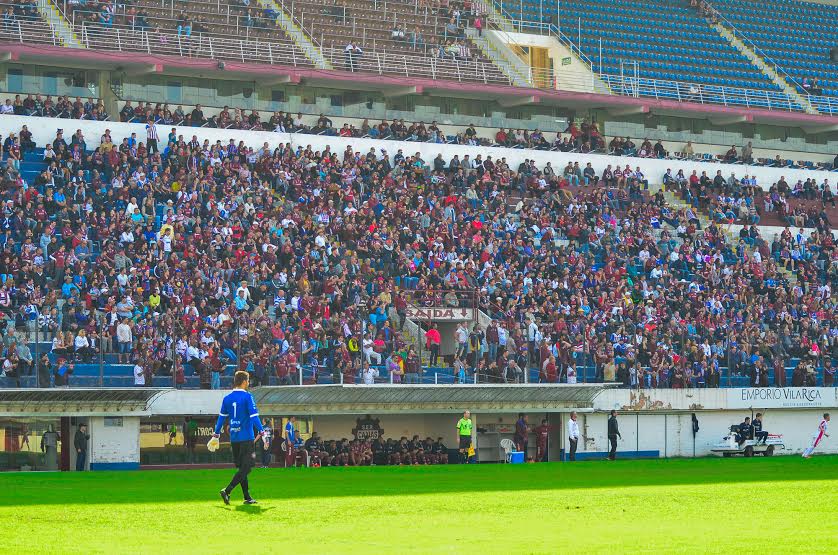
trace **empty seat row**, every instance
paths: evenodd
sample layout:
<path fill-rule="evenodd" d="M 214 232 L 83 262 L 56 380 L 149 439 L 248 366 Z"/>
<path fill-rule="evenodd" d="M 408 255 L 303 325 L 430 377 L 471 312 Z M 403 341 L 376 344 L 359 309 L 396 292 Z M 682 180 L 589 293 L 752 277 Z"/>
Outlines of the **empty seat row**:
<path fill-rule="evenodd" d="M 791 2 L 787 0 L 721 0 L 712 2 L 715 8 L 733 23 L 740 34 L 752 41 L 776 64 L 796 81 L 789 84 L 798 85 L 804 80 L 818 79 L 817 94 L 835 95 L 838 88 L 838 68 L 829 59 L 830 49 L 836 46 L 838 34 L 835 23 L 838 18 L 838 7 L 804 2 Z M 800 92 L 811 92 L 810 88 L 799 86 Z"/>

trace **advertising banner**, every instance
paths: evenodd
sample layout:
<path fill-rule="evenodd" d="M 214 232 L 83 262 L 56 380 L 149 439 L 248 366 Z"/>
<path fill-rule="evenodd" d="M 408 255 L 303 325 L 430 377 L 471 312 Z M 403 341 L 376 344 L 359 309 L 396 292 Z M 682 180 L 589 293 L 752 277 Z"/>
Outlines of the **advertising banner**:
<path fill-rule="evenodd" d="M 834 407 L 836 403 L 836 393 L 834 388 L 811 387 L 753 387 L 751 388 L 733 388 L 727 390 L 728 398 L 728 408 L 813 408 Z"/>

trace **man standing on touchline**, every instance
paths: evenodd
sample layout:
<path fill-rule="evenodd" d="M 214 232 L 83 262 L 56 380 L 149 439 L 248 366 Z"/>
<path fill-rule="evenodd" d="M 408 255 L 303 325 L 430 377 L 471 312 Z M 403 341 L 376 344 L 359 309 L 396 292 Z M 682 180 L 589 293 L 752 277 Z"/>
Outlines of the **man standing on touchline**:
<path fill-rule="evenodd" d="M 76 457 L 76 471 L 85 471 L 87 452 L 87 446 L 90 436 L 87 432 L 87 425 L 83 423 L 79 425 L 74 437 L 74 446 L 77 452 Z"/>
<path fill-rule="evenodd" d="M 230 438 L 233 458 L 237 471 L 227 487 L 220 492 L 221 497 L 225 504 L 230 505 L 230 493 L 240 484 L 245 504 L 256 504 L 257 502 L 250 496 L 248 479 L 248 475 L 255 463 L 255 454 L 254 447 L 256 440 L 262 436 L 264 431 L 253 396 L 247 390 L 249 386 L 249 373 L 240 370 L 235 373 L 233 383 L 234 387 L 233 391 L 224 397 L 215 428 L 213 438 L 218 438 L 225 423 L 229 418 Z M 254 435 L 254 428 L 258 430 L 258 434 Z"/>
<path fill-rule="evenodd" d="M 529 431 L 528 420 L 528 416 L 519 412 L 514 435 L 514 442 L 516 445 L 517 450 L 524 453 L 524 460 L 527 460 L 528 435 Z"/>
<path fill-rule="evenodd" d="M 569 446 L 569 461 L 574 461 L 576 460 L 575 456 L 576 454 L 579 435 L 579 429 L 577 421 L 577 412 L 571 412 L 567 427 Z"/>
<path fill-rule="evenodd" d="M 610 451 L 608 457 L 609 460 L 616 460 L 617 442 L 618 436 L 621 440 L 621 435 L 619 431 L 617 416 L 617 410 L 611 410 L 609 419 L 608 420 L 608 437 L 610 444 Z"/>
<path fill-rule="evenodd" d="M 470 418 L 470 411 L 465 410 L 462 417 L 457 424 L 457 428 L 459 444 L 460 462 L 464 463 L 468 462 L 468 451 L 471 446 L 472 436 L 472 422 Z"/>
<path fill-rule="evenodd" d="M 296 454 L 295 452 L 297 440 L 295 425 L 296 417 L 292 415 L 288 419 L 285 426 L 285 467 L 289 468 L 295 465 Z"/>

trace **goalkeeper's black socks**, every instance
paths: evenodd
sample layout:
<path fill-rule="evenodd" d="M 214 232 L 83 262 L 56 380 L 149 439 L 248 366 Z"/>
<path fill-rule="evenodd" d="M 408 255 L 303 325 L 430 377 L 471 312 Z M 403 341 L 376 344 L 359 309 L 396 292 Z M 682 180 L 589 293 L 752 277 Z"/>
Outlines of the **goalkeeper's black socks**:
<path fill-rule="evenodd" d="M 249 485 L 248 478 L 245 476 L 241 481 L 240 483 L 244 499 L 247 500 L 251 499 L 251 497 L 249 493 Z"/>

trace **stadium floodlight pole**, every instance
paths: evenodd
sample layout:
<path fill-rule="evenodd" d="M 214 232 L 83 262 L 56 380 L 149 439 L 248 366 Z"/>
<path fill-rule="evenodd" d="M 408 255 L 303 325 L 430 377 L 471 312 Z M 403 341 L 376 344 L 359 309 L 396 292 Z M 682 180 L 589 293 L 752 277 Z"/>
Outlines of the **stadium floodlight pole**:
<path fill-rule="evenodd" d="M 601 76 L 602 74 L 602 38 L 600 35 L 599 40 L 599 55 L 598 72 Z"/>
<path fill-rule="evenodd" d="M 361 344 L 360 348 L 362 356 L 361 358 L 362 362 L 362 370 L 371 366 L 371 360 L 367 361 L 364 352 L 364 347 L 363 343 L 368 332 L 370 335 L 370 341 L 374 341 L 369 319 L 370 313 L 369 311 L 370 307 L 369 303 L 371 299 L 367 299 L 362 302 L 359 314 L 360 318 L 361 334 Z"/>
<path fill-rule="evenodd" d="M 639 452 L 639 412 L 636 412 L 636 453 Z"/>
<path fill-rule="evenodd" d="M 104 322 L 100 320 L 98 323 L 99 325 L 99 365 L 99 386 L 102 387 L 104 386 L 104 344 L 102 340 L 104 333 Z"/>
<path fill-rule="evenodd" d="M 561 39 L 561 0 L 557 0 L 557 28 L 559 39 L 560 41 Z"/>
<path fill-rule="evenodd" d="M 241 318 L 240 314 L 237 314 L 237 371 L 242 369 L 241 336 Z"/>
<path fill-rule="evenodd" d="M 175 334 L 175 320 L 173 319 L 171 323 L 169 340 L 171 341 L 172 363 L 172 386 L 177 388 L 177 371 L 178 363 L 177 342 Z"/>
<path fill-rule="evenodd" d="M 35 381 L 36 387 L 41 387 L 41 384 L 39 382 L 39 348 L 38 344 L 39 336 L 39 324 L 36 318 L 35 332 L 34 351 L 34 371 Z"/>
<path fill-rule="evenodd" d="M 305 363 L 304 356 L 304 339 L 302 321 L 301 319 L 300 326 L 300 354 L 298 359 L 299 371 L 299 384 L 301 387 L 304 383 L 304 369 Z"/>
<path fill-rule="evenodd" d="M 732 360 L 731 355 L 731 344 L 729 334 L 726 339 L 727 363 L 727 386 L 730 387 L 731 383 L 732 366 L 731 364 Z"/>
<path fill-rule="evenodd" d="M 581 353 L 580 353 L 582 361 L 581 368 L 581 372 L 582 382 L 585 383 L 586 381 L 587 357 L 586 355 L 588 339 L 587 336 L 587 330 L 584 320 L 582 323 L 582 340 L 583 340 Z M 577 368 L 577 379 L 579 374 L 579 368 Z"/>

